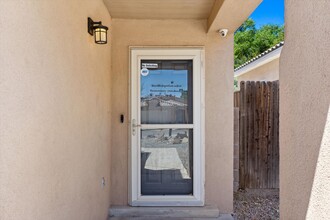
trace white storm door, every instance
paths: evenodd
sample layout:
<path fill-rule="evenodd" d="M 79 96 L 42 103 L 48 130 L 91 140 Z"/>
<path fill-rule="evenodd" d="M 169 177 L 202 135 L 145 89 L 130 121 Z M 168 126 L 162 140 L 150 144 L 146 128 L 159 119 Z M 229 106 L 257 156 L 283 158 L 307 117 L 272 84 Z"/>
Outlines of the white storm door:
<path fill-rule="evenodd" d="M 131 137 L 130 154 L 130 204 L 134 206 L 204 206 L 204 93 L 203 48 L 131 48 L 131 76 L 130 93 L 131 97 L 130 133 Z"/>

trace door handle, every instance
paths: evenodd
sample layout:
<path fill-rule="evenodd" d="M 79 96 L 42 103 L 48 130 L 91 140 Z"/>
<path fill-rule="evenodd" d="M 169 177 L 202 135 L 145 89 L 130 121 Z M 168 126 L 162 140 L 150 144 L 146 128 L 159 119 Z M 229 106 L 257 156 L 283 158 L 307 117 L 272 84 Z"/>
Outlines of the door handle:
<path fill-rule="evenodd" d="M 135 135 L 136 134 L 136 130 L 139 126 L 140 127 L 142 126 L 138 124 L 136 124 L 136 120 L 134 118 L 132 121 L 132 135 Z"/>

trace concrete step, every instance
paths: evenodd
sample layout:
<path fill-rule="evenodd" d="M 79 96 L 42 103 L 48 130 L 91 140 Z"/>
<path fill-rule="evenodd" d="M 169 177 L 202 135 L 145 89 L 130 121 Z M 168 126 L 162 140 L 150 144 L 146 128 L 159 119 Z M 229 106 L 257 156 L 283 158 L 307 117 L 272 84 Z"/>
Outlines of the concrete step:
<path fill-rule="evenodd" d="M 198 207 L 141 207 L 119 206 L 112 206 L 109 210 L 109 215 L 111 220 L 131 220 L 129 219 L 136 220 L 151 220 L 156 219 L 154 220 L 176 219 L 180 220 L 197 219 L 207 219 L 207 220 L 211 219 L 232 220 L 232 216 L 229 214 L 220 215 L 218 208 L 210 206 Z"/>
<path fill-rule="evenodd" d="M 220 217 L 214 218 L 174 218 L 166 217 L 162 218 L 150 217 L 109 217 L 109 220 L 170 220 L 168 219 L 173 220 L 234 220 L 234 219 L 230 214 L 227 214 L 223 215 L 218 216 Z"/>
<path fill-rule="evenodd" d="M 109 217 L 109 220 L 170 220 L 168 219 L 173 220 L 234 220 L 234 218 L 229 214 L 220 215 L 220 216 L 216 218 L 180 218 L 164 217 L 160 218 L 152 217 Z"/>

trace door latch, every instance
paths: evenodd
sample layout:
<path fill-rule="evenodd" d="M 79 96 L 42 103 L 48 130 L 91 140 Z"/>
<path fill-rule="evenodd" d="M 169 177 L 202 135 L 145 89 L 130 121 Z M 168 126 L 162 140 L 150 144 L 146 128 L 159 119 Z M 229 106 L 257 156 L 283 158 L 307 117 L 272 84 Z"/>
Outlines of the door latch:
<path fill-rule="evenodd" d="M 136 130 L 139 126 L 140 127 L 142 126 L 138 124 L 136 124 L 136 120 L 134 118 L 132 121 L 132 135 L 135 135 L 136 134 Z"/>

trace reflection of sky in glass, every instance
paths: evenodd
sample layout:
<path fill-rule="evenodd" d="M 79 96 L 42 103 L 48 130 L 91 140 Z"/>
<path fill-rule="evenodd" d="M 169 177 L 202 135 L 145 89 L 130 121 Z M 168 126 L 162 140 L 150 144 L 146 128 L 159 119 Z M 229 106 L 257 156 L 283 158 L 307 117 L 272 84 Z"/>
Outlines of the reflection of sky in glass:
<path fill-rule="evenodd" d="M 181 91 L 187 91 L 187 84 L 188 86 L 187 78 L 188 70 L 154 70 L 150 69 L 147 76 L 141 76 L 141 97 L 146 97 L 151 95 L 154 96 L 173 95 L 171 96 L 181 97 Z"/>

